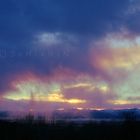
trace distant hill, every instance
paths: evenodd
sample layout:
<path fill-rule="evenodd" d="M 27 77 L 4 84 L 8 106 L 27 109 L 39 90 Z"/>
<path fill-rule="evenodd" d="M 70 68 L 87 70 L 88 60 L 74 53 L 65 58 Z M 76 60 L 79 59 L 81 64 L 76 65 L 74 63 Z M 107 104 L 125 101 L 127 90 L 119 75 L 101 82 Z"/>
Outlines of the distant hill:
<path fill-rule="evenodd" d="M 53 114 L 53 118 L 56 119 L 65 119 L 63 120 L 68 119 L 87 119 L 104 120 L 114 120 L 131 119 L 140 119 L 140 109 L 124 109 L 122 110 L 91 110 L 93 111 L 89 110 L 77 110 L 61 111 L 55 111 Z"/>
<path fill-rule="evenodd" d="M 115 110 L 81 110 L 73 109 L 65 111 L 65 110 L 62 111 L 58 110 L 53 112 L 51 118 L 53 120 L 76 120 L 74 121 L 83 120 L 81 121 L 88 120 L 119 120 L 123 120 L 125 119 L 130 120 L 134 119 L 136 120 L 140 120 L 140 109 L 134 108 L 135 109 L 131 109 Z M 0 119 L 4 120 L 11 119 L 17 119 L 17 117 L 12 117 L 17 115 L 12 115 L 15 113 L 4 111 L 0 111 Z M 44 119 L 46 117 L 47 119 L 47 116 L 43 116 L 38 113 L 38 116 L 33 117 L 36 119 L 38 119 L 41 115 Z M 18 115 L 19 120 L 20 118 L 21 117 L 21 119 L 24 118 L 23 116 L 20 116 Z M 25 116 L 26 119 L 26 115 L 28 116 L 29 114 L 26 114 Z"/>

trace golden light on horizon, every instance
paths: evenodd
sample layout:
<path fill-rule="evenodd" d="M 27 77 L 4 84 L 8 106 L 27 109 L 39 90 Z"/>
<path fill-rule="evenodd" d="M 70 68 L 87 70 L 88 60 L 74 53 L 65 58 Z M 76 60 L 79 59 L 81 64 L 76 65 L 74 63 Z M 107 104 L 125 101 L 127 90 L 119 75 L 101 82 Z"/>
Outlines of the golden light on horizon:
<path fill-rule="evenodd" d="M 47 101 L 52 102 L 60 102 L 64 103 L 77 104 L 85 103 L 87 101 L 85 100 L 77 99 L 75 98 L 67 99 L 61 94 L 50 94 L 47 99 Z"/>
<path fill-rule="evenodd" d="M 131 102 L 126 100 L 111 100 L 109 101 L 108 102 L 115 105 L 122 105 L 131 104 Z"/>
<path fill-rule="evenodd" d="M 89 110 L 95 110 L 100 111 L 105 109 L 103 108 L 89 108 Z"/>
<path fill-rule="evenodd" d="M 25 95 L 17 94 L 19 95 L 15 94 L 16 95 L 11 94 L 4 97 L 6 99 L 8 99 L 18 101 L 24 100 L 27 101 L 33 101 L 31 100 L 38 102 L 38 101 L 47 102 L 51 102 L 62 103 L 77 104 L 81 104 L 86 102 L 86 100 L 79 99 L 73 98 L 68 99 L 63 96 L 65 95 L 58 93 L 51 93 L 45 96 L 46 95 L 40 95 L 34 94 L 34 98 L 32 99 L 31 95 Z"/>
<path fill-rule="evenodd" d="M 86 103 L 86 100 L 77 99 L 71 98 L 73 99 L 67 99 L 66 102 L 72 104 L 77 104 Z"/>
<path fill-rule="evenodd" d="M 78 108 L 75 109 L 79 110 L 84 110 L 84 108 L 78 107 Z"/>

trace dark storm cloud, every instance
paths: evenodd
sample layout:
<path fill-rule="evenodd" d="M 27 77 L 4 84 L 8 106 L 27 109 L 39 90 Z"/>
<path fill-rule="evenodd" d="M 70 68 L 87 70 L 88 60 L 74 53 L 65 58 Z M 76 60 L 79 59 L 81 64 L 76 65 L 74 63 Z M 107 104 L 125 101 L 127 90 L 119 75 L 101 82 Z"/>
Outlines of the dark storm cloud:
<path fill-rule="evenodd" d="M 75 0 L 68 1 L 64 0 L 60 0 L 59 2 L 56 0 L 19 0 L 21 1 L 15 0 L 2 0 L 0 3 L 0 41 L 2 45 L 14 46 L 17 45 L 24 46 L 31 41 L 33 35 L 37 32 L 45 31 L 54 32 L 58 31 L 61 32 L 70 32 L 76 34 L 81 34 L 87 36 L 93 35 L 94 36 L 99 36 L 110 30 L 119 29 L 123 19 L 122 17 L 124 10 L 128 8 L 129 0 Z"/>
<path fill-rule="evenodd" d="M 92 38 L 99 38 L 107 33 L 111 32 L 120 31 L 124 27 L 131 31 L 135 28 L 138 28 L 139 22 L 137 12 L 129 14 L 129 7 L 134 8 L 133 5 L 136 6 L 136 3 L 125 0 L 62 0 L 1 0 L 0 3 L 0 92 L 4 92 L 10 88 L 11 83 L 13 79 L 13 75 L 19 74 L 25 71 L 31 71 L 37 74 L 42 75 L 49 74 L 53 70 L 60 67 L 66 67 L 77 71 L 89 73 L 95 73 L 98 71 L 96 69 L 92 69 L 87 59 L 88 53 L 88 47 L 87 42 Z M 65 42 L 58 45 L 50 49 L 46 48 L 42 50 L 35 50 L 39 45 L 34 44 L 35 36 L 39 34 L 44 32 L 49 33 L 55 33 L 57 32 L 64 33 L 64 37 L 63 35 L 61 39 L 62 40 L 66 39 L 65 34 L 69 35 L 69 34 L 73 35 L 79 42 L 68 41 L 69 45 L 67 48 Z M 127 24 L 128 21 L 132 21 L 131 22 Z"/>

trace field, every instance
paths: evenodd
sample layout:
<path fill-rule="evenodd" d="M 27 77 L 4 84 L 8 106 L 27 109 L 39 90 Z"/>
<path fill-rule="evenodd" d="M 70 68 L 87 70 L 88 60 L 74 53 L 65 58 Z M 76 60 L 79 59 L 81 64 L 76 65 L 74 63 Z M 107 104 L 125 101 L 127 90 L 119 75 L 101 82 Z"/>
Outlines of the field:
<path fill-rule="evenodd" d="M 138 121 L 132 121 L 128 120 L 130 121 L 118 122 L 90 122 L 83 124 L 79 124 L 63 122 L 54 122 L 50 123 L 38 122 L 16 122 L 0 121 L 0 139 L 3 140 L 70 140 L 120 140 L 129 140 L 127 139 L 135 140 L 139 140 L 140 138 L 140 131 L 139 133 L 140 127 L 140 122 Z"/>

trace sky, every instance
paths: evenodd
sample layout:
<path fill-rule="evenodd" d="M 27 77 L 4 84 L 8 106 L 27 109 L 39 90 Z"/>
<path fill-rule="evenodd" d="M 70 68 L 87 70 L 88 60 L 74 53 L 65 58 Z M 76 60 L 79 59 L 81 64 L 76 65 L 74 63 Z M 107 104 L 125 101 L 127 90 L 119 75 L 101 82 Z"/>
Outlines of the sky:
<path fill-rule="evenodd" d="M 73 108 L 78 109 L 115 109 L 136 108 L 140 108 L 140 21 L 140 0 L 54 0 L 1 0 L 0 3 L 0 110 L 15 111 L 20 111 L 27 112 L 31 110 L 44 112 L 58 110 L 64 110 Z"/>

